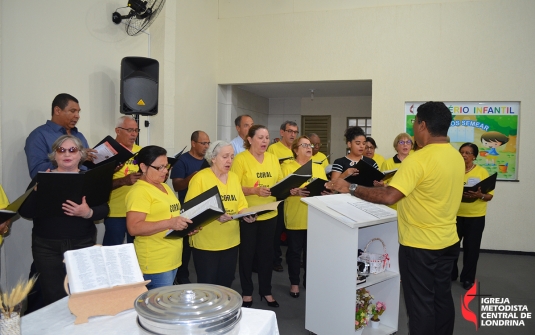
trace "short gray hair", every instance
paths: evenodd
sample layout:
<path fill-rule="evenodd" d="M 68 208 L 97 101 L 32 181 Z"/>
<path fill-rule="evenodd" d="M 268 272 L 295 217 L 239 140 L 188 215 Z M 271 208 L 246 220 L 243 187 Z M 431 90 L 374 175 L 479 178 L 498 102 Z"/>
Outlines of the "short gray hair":
<path fill-rule="evenodd" d="M 87 153 L 80 139 L 72 135 L 63 135 L 57 139 L 52 145 L 52 151 L 48 156 L 49 159 L 53 165 L 57 167 L 56 154 L 56 150 L 67 140 L 72 140 L 79 151 L 81 156 L 81 158 L 77 166 L 81 166 L 84 161 L 86 161 L 87 157 Z"/>
<path fill-rule="evenodd" d="M 205 154 L 204 158 L 209 164 L 210 166 L 214 165 L 212 160 L 220 153 L 221 149 L 222 148 L 226 146 L 232 146 L 230 143 L 222 140 L 218 140 L 216 141 L 211 143 Z"/>
<path fill-rule="evenodd" d="M 135 119 L 133 117 L 125 115 L 126 116 L 123 116 L 119 117 L 116 123 L 116 128 L 120 127 L 124 125 L 124 121 L 127 119 L 129 119 L 135 121 Z"/>

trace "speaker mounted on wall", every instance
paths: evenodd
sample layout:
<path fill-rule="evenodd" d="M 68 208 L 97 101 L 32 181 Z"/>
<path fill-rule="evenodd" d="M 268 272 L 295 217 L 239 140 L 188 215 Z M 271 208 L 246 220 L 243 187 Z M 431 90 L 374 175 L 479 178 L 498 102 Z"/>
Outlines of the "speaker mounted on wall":
<path fill-rule="evenodd" d="M 147 116 L 157 115 L 158 111 L 158 89 L 159 67 L 159 62 L 154 59 L 142 57 L 124 57 L 121 62 L 120 106 L 120 112 L 127 115 L 136 114 Z"/>

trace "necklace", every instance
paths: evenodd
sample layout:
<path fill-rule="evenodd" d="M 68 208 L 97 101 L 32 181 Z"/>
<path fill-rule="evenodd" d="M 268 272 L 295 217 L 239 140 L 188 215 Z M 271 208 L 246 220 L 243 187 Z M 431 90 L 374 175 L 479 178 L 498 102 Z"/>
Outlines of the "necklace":
<path fill-rule="evenodd" d="M 465 173 L 467 173 L 474 169 L 476 165 L 474 164 L 473 163 L 472 167 L 468 168 L 470 169 L 465 169 Z"/>

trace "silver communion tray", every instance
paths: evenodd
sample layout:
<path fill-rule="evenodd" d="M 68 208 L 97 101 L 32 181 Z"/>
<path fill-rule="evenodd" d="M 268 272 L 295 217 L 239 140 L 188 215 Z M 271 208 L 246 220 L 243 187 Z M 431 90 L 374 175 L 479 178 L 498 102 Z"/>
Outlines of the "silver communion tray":
<path fill-rule="evenodd" d="M 149 333 L 165 335 L 174 334 L 194 335 L 199 334 L 222 334 L 233 335 L 239 332 L 239 322 L 241 318 L 241 311 L 242 299 L 240 294 L 233 290 L 225 287 L 208 284 L 185 284 L 158 288 L 150 290 L 140 295 L 133 304 L 138 315 L 138 325 Z"/>

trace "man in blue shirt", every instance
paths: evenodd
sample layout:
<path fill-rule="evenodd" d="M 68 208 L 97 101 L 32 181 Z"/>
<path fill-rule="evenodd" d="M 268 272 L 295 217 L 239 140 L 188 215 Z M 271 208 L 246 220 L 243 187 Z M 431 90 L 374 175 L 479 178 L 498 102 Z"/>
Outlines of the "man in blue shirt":
<path fill-rule="evenodd" d="M 44 171 L 55 168 L 47 156 L 51 151 L 52 145 L 56 139 L 63 135 L 72 135 L 80 139 L 85 147 L 89 147 L 88 143 L 84 136 L 76 127 L 76 125 L 80 117 L 80 108 L 78 100 L 70 94 L 62 93 L 56 96 L 52 103 L 52 118 L 43 125 L 38 127 L 31 132 L 26 141 L 24 150 L 26 154 L 29 173 L 31 178 L 35 177 L 39 171 Z M 93 155 L 88 152 L 88 159 L 93 159 Z"/>
<path fill-rule="evenodd" d="M 210 140 L 208 135 L 205 132 L 197 130 L 191 134 L 191 147 L 190 151 L 183 154 L 180 157 L 173 167 L 170 174 L 174 190 L 178 192 L 178 198 L 181 204 L 183 204 L 188 188 L 189 182 L 194 175 L 200 170 L 205 161 L 204 156 L 210 144 Z M 188 237 L 184 237 L 183 240 L 182 265 L 178 268 L 175 280 L 175 284 L 185 284 L 190 283 L 188 267 L 191 251 Z"/>
<path fill-rule="evenodd" d="M 240 115 L 235 119 L 235 123 L 236 129 L 239 135 L 230 142 L 234 150 L 234 155 L 237 155 L 245 150 L 244 145 L 244 139 L 245 141 L 250 127 L 254 124 L 252 117 L 248 115 Z"/>

